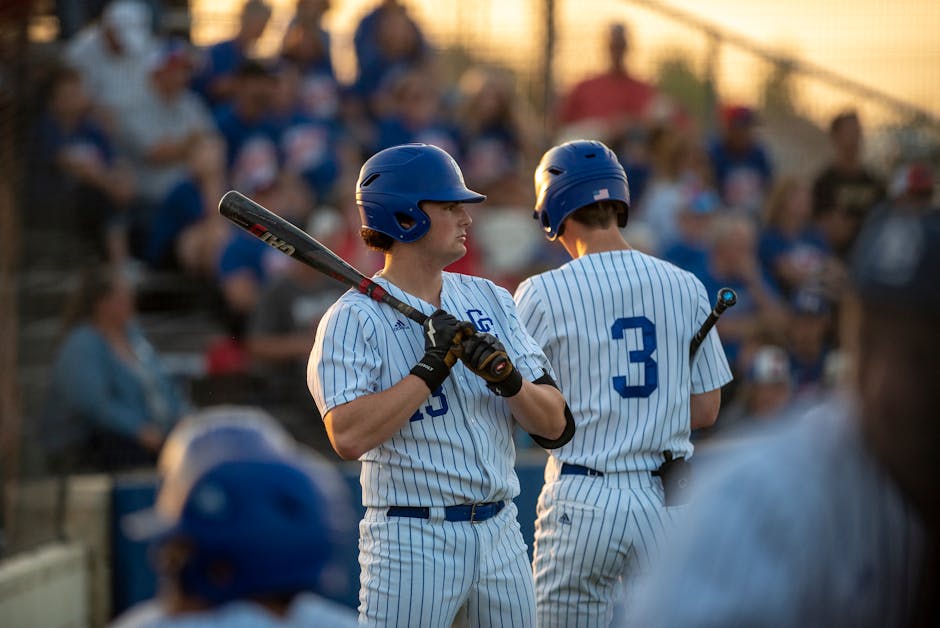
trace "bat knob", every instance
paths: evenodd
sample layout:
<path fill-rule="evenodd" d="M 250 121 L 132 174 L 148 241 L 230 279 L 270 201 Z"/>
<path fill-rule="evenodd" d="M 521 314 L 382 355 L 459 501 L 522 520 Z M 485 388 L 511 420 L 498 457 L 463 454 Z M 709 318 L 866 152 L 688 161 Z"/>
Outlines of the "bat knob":
<path fill-rule="evenodd" d="M 725 307 L 731 307 L 735 305 L 737 300 L 736 294 L 734 290 L 730 288 L 723 288 L 719 290 L 718 297 L 718 301 Z"/>

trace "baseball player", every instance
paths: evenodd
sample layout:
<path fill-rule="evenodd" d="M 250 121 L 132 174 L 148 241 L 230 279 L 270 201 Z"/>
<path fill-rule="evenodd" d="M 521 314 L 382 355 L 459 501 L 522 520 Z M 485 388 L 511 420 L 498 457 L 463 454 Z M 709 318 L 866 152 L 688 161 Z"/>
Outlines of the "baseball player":
<path fill-rule="evenodd" d="M 464 204 L 482 202 L 485 197 L 467 189 L 457 163 L 444 150 L 424 144 L 408 144 L 385 149 L 364 162 L 356 188 L 366 244 L 385 253 L 385 264 L 374 280 L 391 294 L 429 316 L 423 328 L 405 320 L 399 312 L 354 291 L 347 292 L 326 313 L 318 329 L 309 364 L 307 382 L 323 417 L 332 446 L 343 459 L 361 459 L 362 501 L 367 510 L 360 527 L 360 621 L 370 625 L 405 626 L 451 626 L 455 620 L 479 626 L 535 624 L 532 580 L 512 498 L 519 492 L 512 435 L 515 421 L 546 447 L 559 447 L 571 437 L 573 422 L 544 355 L 519 322 L 510 294 L 485 279 L 443 272 L 444 268 L 464 255 L 471 219 Z M 504 351 L 511 361 L 507 379 L 486 382 L 486 366 Z"/>
<path fill-rule="evenodd" d="M 545 153 L 535 173 L 536 201 L 535 215 L 549 240 L 558 240 L 574 260 L 556 269 L 522 281 L 515 295 L 521 320 L 548 356 L 578 428 L 570 443 L 552 451 L 546 466 L 544 486 L 538 504 L 533 565 L 539 626 L 607 626 L 620 578 L 646 567 L 668 517 L 667 505 L 680 496 L 664 491 L 664 484 L 682 486 L 684 463 L 693 451 L 689 431 L 714 423 L 720 404 L 720 388 L 732 378 L 716 331 L 710 332 L 690 364 L 689 349 L 691 339 L 712 308 L 702 285 L 693 275 L 663 261 L 632 249 L 622 236 L 630 203 L 626 173 L 611 150 L 600 142 L 581 140 L 558 145 Z"/>
<path fill-rule="evenodd" d="M 855 250 L 852 275 L 856 294 L 843 302 L 843 344 L 854 359 L 852 395 L 844 393 L 798 416 L 792 415 L 746 440 L 737 450 L 726 451 L 707 480 L 696 489 L 686 515 L 673 532 L 670 547 L 656 567 L 628 626 L 780 626 L 887 627 L 940 625 L 940 597 L 936 594 L 940 573 L 940 475 L 938 407 L 940 400 L 935 364 L 940 345 L 940 296 L 936 279 L 940 271 L 940 213 L 926 215 L 878 217 L 863 230 Z"/>
<path fill-rule="evenodd" d="M 350 510 L 348 495 L 337 472 L 327 463 L 302 450 L 269 415 L 248 408 L 220 407 L 186 419 L 170 434 L 158 464 L 162 481 L 154 508 L 129 515 L 121 523 L 130 537 L 154 542 L 162 591 L 157 599 L 131 609 L 114 624 L 119 628 L 243 626 L 274 627 L 324 625 L 344 627 L 357 625 L 355 613 L 313 593 L 324 590 L 333 547 L 344 525 L 343 514 Z"/>

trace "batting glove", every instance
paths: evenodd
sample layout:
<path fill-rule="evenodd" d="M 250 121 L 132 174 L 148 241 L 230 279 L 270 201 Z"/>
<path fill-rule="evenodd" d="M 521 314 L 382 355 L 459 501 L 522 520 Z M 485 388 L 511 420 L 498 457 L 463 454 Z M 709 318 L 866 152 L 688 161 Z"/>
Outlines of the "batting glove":
<path fill-rule="evenodd" d="M 421 360 L 411 369 L 410 373 L 422 379 L 432 391 L 436 390 L 447 377 L 453 364 L 459 359 L 462 349 L 461 343 L 468 324 L 460 321 L 450 314 L 440 309 L 427 318 L 423 326 L 425 345 L 425 353 Z"/>
<path fill-rule="evenodd" d="M 488 333 L 477 332 L 463 339 L 463 354 L 461 358 L 467 367 L 487 382 L 487 387 L 495 393 L 504 397 L 512 397 L 520 391 L 523 383 L 521 375 L 509 359 L 504 346 L 496 337 Z M 496 360 L 504 362 L 503 367 L 497 372 L 493 367 Z"/>

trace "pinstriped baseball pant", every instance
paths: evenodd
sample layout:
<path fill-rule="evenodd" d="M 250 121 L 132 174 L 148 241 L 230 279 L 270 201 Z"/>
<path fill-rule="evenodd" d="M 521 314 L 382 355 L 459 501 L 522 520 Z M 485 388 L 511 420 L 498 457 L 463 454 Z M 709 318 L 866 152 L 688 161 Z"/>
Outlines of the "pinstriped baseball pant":
<path fill-rule="evenodd" d="M 442 508 L 431 508 L 431 519 L 388 517 L 385 509 L 369 508 L 360 524 L 359 557 L 361 567 L 359 621 L 370 626 L 416 627 L 493 626 L 531 627 L 535 625 L 535 604 L 532 578 L 525 545 L 518 525 L 516 506 L 510 501 L 496 517 L 477 523 L 444 521 Z"/>
<path fill-rule="evenodd" d="M 663 507 L 662 483 L 647 472 L 609 473 L 602 477 L 566 475 L 545 484 L 538 502 L 533 566 L 536 594 L 538 627 L 543 628 L 563 627 L 568 628 L 610 626 L 614 604 L 624 591 L 621 581 L 626 580 L 629 594 L 629 579 L 647 569 L 662 538 L 663 531 L 674 509 Z"/>

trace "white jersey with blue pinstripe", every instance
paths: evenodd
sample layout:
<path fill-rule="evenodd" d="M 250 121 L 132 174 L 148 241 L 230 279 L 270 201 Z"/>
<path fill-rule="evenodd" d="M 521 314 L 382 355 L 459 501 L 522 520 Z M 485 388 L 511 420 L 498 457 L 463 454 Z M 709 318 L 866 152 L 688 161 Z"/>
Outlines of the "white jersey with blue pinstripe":
<path fill-rule="evenodd" d="M 513 421 L 506 401 L 487 389 L 484 381 L 458 361 L 445 381 L 396 436 L 362 456 L 361 479 L 365 507 L 410 506 L 442 506 L 513 499 L 520 489 L 514 469 Z M 425 352 L 421 327 L 395 310 L 354 291 L 348 291 L 327 311 L 317 330 L 308 370 L 308 385 L 323 416 L 333 408 L 363 396 L 385 390 L 402 380 Z M 508 292 L 485 279 L 444 272 L 440 307 L 460 319 L 472 321 L 478 330 L 495 334 L 501 341 L 522 375 L 532 381 L 551 371 L 543 353 L 518 321 L 514 302 Z M 437 308 L 377 276 L 376 281 L 389 293 L 428 315 Z"/>
<path fill-rule="evenodd" d="M 538 502 L 533 566 L 538 626 L 566 628 L 608 626 L 621 580 L 645 571 L 654 560 L 672 512 L 664 506 L 663 484 L 650 473 L 662 464 L 665 449 L 677 456 L 690 456 L 690 395 L 717 389 L 732 378 L 715 329 L 711 331 L 690 366 L 689 343 L 711 309 L 704 287 L 694 276 L 667 263 L 634 250 L 617 250 L 582 256 L 554 270 L 526 279 L 515 294 L 521 319 L 544 350 L 554 369 L 577 426 L 573 439 L 563 447 L 552 451 L 546 466 L 544 486 Z M 603 472 L 603 476 L 561 474 L 563 462 Z"/>
<path fill-rule="evenodd" d="M 648 627 L 773 626 L 892 627 L 914 625 L 911 615 L 922 591 L 919 579 L 927 553 L 925 526 L 893 481 L 869 451 L 860 434 L 857 410 L 843 399 L 831 399 L 799 416 L 784 416 L 757 431 L 747 430 L 713 457 L 682 518 L 671 532 L 670 546 L 642 584 L 635 607 L 615 625 Z M 926 621 L 915 625 L 937 625 Z"/>
<path fill-rule="evenodd" d="M 551 452 L 553 459 L 609 472 L 654 470 L 663 462 L 662 451 L 669 450 L 677 456 L 691 456 L 689 395 L 715 390 L 730 381 L 731 375 L 716 329 L 709 333 L 690 366 L 688 344 L 712 308 L 702 283 L 693 275 L 661 260 L 632 249 L 589 254 L 543 274 L 522 281 L 515 295 L 521 320 L 542 348 L 555 370 L 560 387 L 576 420 L 577 430 L 571 442 Z"/>
<path fill-rule="evenodd" d="M 442 626 L 465 623 L 476 626 L 533 626 L 535 611 L 533 584 L 515 507 L 511 501 L 498 515 L 479 523 L 445 522 L 444 506 L 510 500 L 520 492 L 514 468 L 513 421 L 506 400 L 489 391 L 482 379 L 457 362 L 443 384 L 395 436 L 362 456 L 361 482 L 366 515 L 360 524 L 360 622 L 376 626 Z M 326 314 L 319 327 L 309 363 L 308 384 L 323 415 L 336 406 L 391 387 L 406 376 L 425 351 L 422 329 L 393 309 L 350 290 Z M 547 359 L 519 322 L 510 293 L 482 278 L 444 273 L 440 308 L 499 338 L 522 376 L 534 381 L 550 370 Z M 391 294 L 428 315 L 437 309 L 378 277 L 376 281 Z M 389 506 L 429 507 L 428 519 L 388 515 Z"/>

